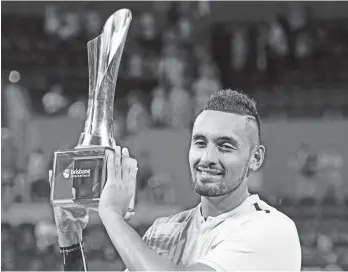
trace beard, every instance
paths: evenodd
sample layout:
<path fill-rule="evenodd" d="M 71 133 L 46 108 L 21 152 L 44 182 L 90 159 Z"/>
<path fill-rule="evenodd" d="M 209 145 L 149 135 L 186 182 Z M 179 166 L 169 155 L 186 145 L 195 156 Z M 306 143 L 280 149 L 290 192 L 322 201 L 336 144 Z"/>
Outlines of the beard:
<path fill-rule="evenodd" d="M 213 183 L 202 183 L 202 181 L 198 181 L 197 177 L 195 175 L 192 179 L 192 186 L 196 193 L 197 192 L 200 196 L 211 197 L 217 197 L 226 195 L 231 193 L 235 191 L 240 187 L 247 176 L 248 174 L 248 165 L 247 163 L 244 167 L 242 174 L 237 180 L 235 183 L 229 185 L 224 183 L 223 180 L 217 184 Z"/>

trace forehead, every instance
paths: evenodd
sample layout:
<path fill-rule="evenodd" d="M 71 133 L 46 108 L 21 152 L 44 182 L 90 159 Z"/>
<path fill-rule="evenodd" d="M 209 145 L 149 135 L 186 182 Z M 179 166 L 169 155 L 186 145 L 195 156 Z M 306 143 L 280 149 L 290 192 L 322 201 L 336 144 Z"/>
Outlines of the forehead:
<path fill-rule="evenodd" d="M 193 129 L 193 134 L 197 133 L 202 134 L 206 136 L 212 135 L 233 137 L 241 140 L 245 135 L 247 121 L 246 123 L 246 117 L 237 114 L 224 112 L 219 111 L 205 110 L 196 118 Z"/>

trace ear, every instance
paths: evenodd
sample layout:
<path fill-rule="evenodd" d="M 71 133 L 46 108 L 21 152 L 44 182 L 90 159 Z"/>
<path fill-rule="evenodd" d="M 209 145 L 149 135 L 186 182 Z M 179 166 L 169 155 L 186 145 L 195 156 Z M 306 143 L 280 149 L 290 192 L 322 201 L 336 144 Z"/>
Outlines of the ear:
<path fill-rule="evenodd" d="M 261 145 L 258 145 L 253 152 L 250 161 L 249 166 L 250 170 L 255 171 L 257 171 L 262 165 L 264 161 L 266 149 L 265 146 Z"/>

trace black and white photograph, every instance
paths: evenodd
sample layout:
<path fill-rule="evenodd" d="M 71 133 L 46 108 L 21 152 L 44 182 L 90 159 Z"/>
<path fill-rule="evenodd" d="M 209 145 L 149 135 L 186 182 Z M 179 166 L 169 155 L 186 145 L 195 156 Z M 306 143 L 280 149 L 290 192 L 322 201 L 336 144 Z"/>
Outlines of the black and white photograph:
<path fill-rule="evenodd" d="M 1 271 L 319 271 L 348 271 L 348 1 L 207 1 L 1 1 Z"/>

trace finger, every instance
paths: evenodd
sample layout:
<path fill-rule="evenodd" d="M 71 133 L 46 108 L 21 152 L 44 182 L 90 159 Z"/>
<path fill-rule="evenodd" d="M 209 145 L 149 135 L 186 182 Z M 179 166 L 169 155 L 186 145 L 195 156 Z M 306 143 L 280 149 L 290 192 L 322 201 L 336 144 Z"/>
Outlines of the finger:
<path fill-rule="evenodd" d="M 137 160 L 136 160 L 132 158 L 130 158 L 129 165 L 129 178 L 132 182 L 137 180 L 136 179 L 136 178 L 138 170 L 138 164 Z"/>
<path fill-rule="evenodd" d="M 112 147 L 114 150 L 116 156 L 115 157 L 115 164 L 121 163 L 121 148 L 119 145 L 118 147 L 115 141 L 114 141 L 112 145 Z"/>
<path fill-rule="evenodd" d="M 129 153 L 128 148 L 122 148 L 122 160 L 121 164 L 122 170 L 122 181 L 123 179 L 126 183 L 128 180 L 130 168 L 129 161 Z"/>
<path fill-rule="evenodd" d="M 125 157 L 129 157 L 129 152 L 128 148 L 123 148 L 122 151 L 122 156 Z"/>
<path fill-rule="evenodd" d="M 129 165 L 129 159 L 131 158 L 124 157 L 122 160 L 122 182 L 124 183 L 128 183 L 129 177 L 130 166 Z"/>
<path fill-rule="evenodd" d="M 115 176 L 116 180 L 120 181 L 122 178 L 121 160 L 121 147 L 119 146 L 115 146 L 114 149 L 115 149 L 114 160 Z"/>
<path fill-rule="evenodd" d="M 49 182 L 51 188 L 52 185 L 52 170 L 49 170 Z"/>
<path fill-rule="evenodd" d="M 135 196 L 136 192 L 137 182 L 137 176 L 138 168 L 137 166 L 133 167 L 135 166 L 131 167 L 130 172 L 130 178 L 129 176 L 130 182 L 130 186 L 131 186 L 130 188 L 133 196 Z"/>
<path fill-rule="evenodd" d="M 136 183 L 136 178 L 138 170 L 137 164 L 136 164 L 132 166 L 131 165 L 130 173 L 130 177 L 131 181 L 135 181 Z"/>
<path fill-rule="evenodd" d="M 72 196 L 74 200 L 76 196 L 76 190 L 73 186 L 72 189 Z"/>
<path fill-rule="evenodd" d="M 127 212 L 125 216 L 124 215 L 124 220 L 127 221 L 129 221 L 134 215 L 135 217 L 135 212 L 133 211 L 131 212 Z"/>
<path fill-rule="evenodd" d="M 127 190 L 130 197 L 128 205 L 128 210 L 129 212 L 134 210 L 135 206 L 136 189 L 137 185 L 136 175 L 138 170 L 136 161 L 135 159 L 131 165 L 129 173 L 127 179 L 125 183 L 125 186 L 127 186 Z"/>
<path fill-rule="evenodd" d="M 94 193 L 100 190 L 101 186 L 100 182 L 99 182 L 92 187 L 92 192 L 94 192 Z"/>
<path fill-rule="evenodd" d="M 131 198 L 129 204 L 129 211 L 132 210 L 134 210 L 135 206 L 136 189 L 137 185 L 137 181 L 136 177 L 138 169 L 138 168 L 131 167 L 129 179 L 130 179 L 129 185 L 129 189 L 131 194 Z"/>
<path fill-rule="evenodd" d="M 133 173 L 137 167 L 137 162 L 135 159 L 128 157 L 124 157 L 122 161 L 122 178 L 123 182 L 128 183 L 130 182 L 131 178 L 135 177 L 134 176 L 134 173 Z"/>
<path fill-rule="evenodd" d="M 129 153 L 128 148 L 124 147 L 126 148 L 122 148 L 122 160 L 121 164 L 122 170 L 122 180 L 127 182 L 129 174 L 129 164 L 128 166 Z"/>
<path fill-rule="evenodd" d="M 115 161 L 115 154 L 112 152 L 110 152 L 107 158 L 107 183 L 115 183 L 116 181 L 116 173 L 117 173 Z"/>

